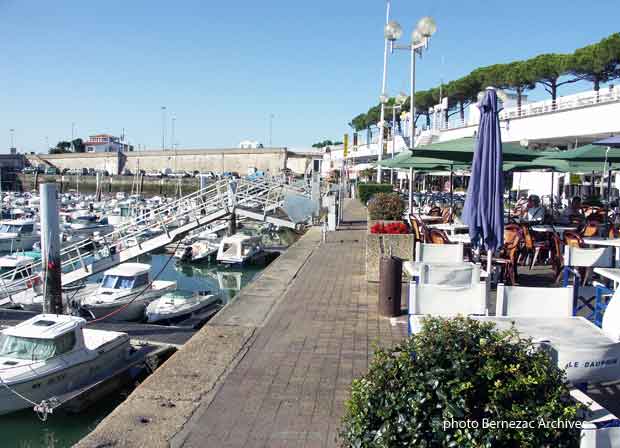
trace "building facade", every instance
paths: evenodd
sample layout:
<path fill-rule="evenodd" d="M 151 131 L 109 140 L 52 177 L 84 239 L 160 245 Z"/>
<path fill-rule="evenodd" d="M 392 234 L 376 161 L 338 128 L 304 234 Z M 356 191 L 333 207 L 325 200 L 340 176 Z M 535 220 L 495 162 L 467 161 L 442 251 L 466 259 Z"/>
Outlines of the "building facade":
<path fill-rule="evenodd" d="M 112 153 L 133 151 L 133 146 L 130 145 L 124 142 L 118 137 L 106 134 L 91 135 L 85 143 L 86 152 L 95 153 L 103 153 L 108 152 Z"/>

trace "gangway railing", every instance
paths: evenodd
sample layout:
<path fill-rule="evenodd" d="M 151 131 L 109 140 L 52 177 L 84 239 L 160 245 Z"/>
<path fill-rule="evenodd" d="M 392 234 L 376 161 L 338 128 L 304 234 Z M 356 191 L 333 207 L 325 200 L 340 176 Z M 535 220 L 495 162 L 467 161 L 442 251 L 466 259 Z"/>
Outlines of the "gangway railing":
<path fill-rule="evenodd" d="M 96 238 L 67 246 L 61 250 L 62 276 L 63 285 L 74 283 L 99 272 L 157 249 L 178 240 L 193 230 L 229 216 L 235 209 L 261 211 L 264 216 L 280 207 L 287 193 L 306 195 L 306 189 L 299 185 L 287 185 L 282 179 L 274 177 L 251 179 L 240 179 L 235 181 L 221 180 L 172 202 L 164 204 L 118 227 L 114 231 Z M 0 276 L 0 285 L 7 289 L 32 281 L 38 276 L 39 262 L 32 262 Z"/>

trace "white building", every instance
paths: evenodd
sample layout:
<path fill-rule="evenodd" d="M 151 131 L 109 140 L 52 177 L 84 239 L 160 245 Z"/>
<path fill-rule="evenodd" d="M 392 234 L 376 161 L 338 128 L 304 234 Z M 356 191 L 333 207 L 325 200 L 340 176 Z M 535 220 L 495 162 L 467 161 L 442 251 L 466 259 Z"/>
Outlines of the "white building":
<path fill-rule="evenodd" d="M 87 152 L 125 152 L 134 150 L 132 146 L 120 140 L 120 138 L 107 134 L 91 135 L 84 144 Z"/>
<path fill-rule="evenodd" d="M 263 144 L 257 141 L 253 140 L 245 140 L 241 142 L 240 141 L 239 148 L 242 149 L 254 149 L 263 148 Z"/>

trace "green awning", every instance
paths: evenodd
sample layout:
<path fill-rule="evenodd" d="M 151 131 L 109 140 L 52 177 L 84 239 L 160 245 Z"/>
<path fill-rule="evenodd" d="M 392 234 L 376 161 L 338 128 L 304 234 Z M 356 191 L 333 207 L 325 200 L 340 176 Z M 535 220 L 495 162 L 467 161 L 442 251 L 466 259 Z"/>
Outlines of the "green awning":
<path fill-rule="evenodd" d="M 470 137 L 455 140 L 417 147 L 414 151 L 413 156 L 425 157 L 446 160 L 455 163 L 472 163 L 475 142 L 475 138 Z M 539 153 L 523 147 L 518 143 L 502 143 L 503 153 L 503 158 L 505 162 L 518 161 L 530 161 L 539 157 Z"/>
<path fill-rule="evenodd" d="M 512 162 L 504 163 L 504 171 L 549 171 L 579 173 L 601 172 L 606 170 L 601 162 L 574 160 L 565 160 L 546 157 L 539 158 L 528 162 Z M 612 163 L 611 167 L 614 170 L 620 169 L 620 163 Z"/>
<path fill-rule="evenodd" d="M 546 152 L 543 156 L 547 159 L 572 161 L 589 162 L 598 162 L 603 163 L 606 159 L 611 163 L 620 163 L 620 150 L 612 148 L 607 154 L 607 147 L 591 145 L 587 145 L 575 149 L 553 152 Z"/>

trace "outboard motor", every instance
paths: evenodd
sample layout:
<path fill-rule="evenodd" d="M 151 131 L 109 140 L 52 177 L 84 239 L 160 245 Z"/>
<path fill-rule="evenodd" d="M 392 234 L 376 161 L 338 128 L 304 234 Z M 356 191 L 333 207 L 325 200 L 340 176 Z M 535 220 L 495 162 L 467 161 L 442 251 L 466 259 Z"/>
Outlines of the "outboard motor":
<path fill-rule="evenodd" d="M 181 262 L 191 262 L 193 256 L 193 252 L 192 247 L 191 245 L 185 247 L 183 254 L 181 258 Z"/>

